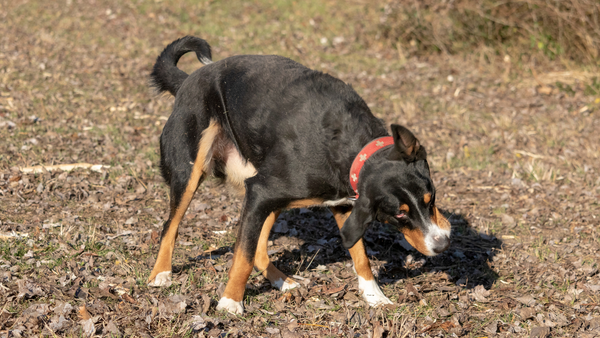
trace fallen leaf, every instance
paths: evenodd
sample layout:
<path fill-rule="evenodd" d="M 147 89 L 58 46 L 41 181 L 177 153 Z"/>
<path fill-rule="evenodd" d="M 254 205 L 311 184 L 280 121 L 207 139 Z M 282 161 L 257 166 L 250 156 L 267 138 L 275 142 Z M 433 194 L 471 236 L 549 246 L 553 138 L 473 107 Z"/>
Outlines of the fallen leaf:
<path fill-rule="evenodd" d="M 91 318 L 89 319 L 80 321 L 80 323 L 82 326 L 82 328 L 84 336 L 89 337 L 91 337 L 96 332 L 95 327 L 92 319 Z"/>
<path fill-rule="evenodd" d="M 114 320 L 110 320 L 106 327 L 104 328 L 103 333 L 106 334 L 111 334 L 108 336 L 120 337 L 121 335 L 121 333 L 116 325 L 113 321 Z"/>
<path fill-rule="evenodd" d="M 380 322 L 376 322 L 374 327 L 373 330 L 373 338 L 382 338 L 385 331 Z"/>
<path fill-rule="evenodd" d="M 513 298 L 516 300 L 527 306 L 531 307 L 532 306 L 536 303 L 535 299 L 530 295 L 526 295 L 522 297 Z"/>
<path fill-rule="evenodd" d="M 19 292 L 17 296 L 17 300 L 21 301 L 21 300 L 34 298 L 35 297 L 40 297 L 45 296 L 45 293 L 41 287 L 41 286 L 35 283 L 28 280 L 18 280 L 17 283 Z"/>
<path fill-rule="evenodd" d="M 85 305 L 79 307 L 78 314 L 77 314 L 79 319 L 84 320 L 84 321 L 87 320 L 91 319 L 91 316 L 87 309 Z"/>
<path fill-rule="evenodd" d="M 53 311 L 56 315 L 63 316 L 68 316 L 74 309 L 72 305 L 70 303 L 66 302 L 57 301 L 57 302 L 53 310 Z"/>
<path fill-rule="evenodd" d="M 482 286 L 484 285 L 479 285 L 472 289 L 470 293 L 470 294 L 472 298 L 479 302 L 484 303 L 488 302 L 487 296 L 489 296 L 491 292 L 487 290 Z"/>
<path fill-rule="evenodd" d="M 71 321 L 66 319 L 63 315 L 58 316 L 57 314 L 56 316 L 52 317 L 51 321 L 49 324 L 49 328 L 54 332 L 58 332 L 62 331 L 66 328 L 68 327 L 71 322 Z"/>
<path fill-rule="evenodd" d="M 545 338 L 549 336 L 550 334 L 550 328 L 548 327 L 533 327 L 530 334 L 530 338 Z"/>

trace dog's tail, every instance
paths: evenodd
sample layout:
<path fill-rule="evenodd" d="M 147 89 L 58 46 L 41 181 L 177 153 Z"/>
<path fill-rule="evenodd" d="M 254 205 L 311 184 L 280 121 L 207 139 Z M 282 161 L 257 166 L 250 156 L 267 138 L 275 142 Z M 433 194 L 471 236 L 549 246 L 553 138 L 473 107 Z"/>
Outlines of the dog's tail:
<path fill-rule="evenodd" d="M 187 36 L 174 41 L 166 47 L 157 59 L 150 76 L 153 86 L 157 88 L 160 92 L 169 91 L 174 97 L 184 81 L 188 76 L 188 74 L 177 68 L 177 63 L 182 56 L 189 52 L 195 52 L 198 59 L 201 63 L 206 65 L 212 63 L 211 50 L 210 46 L 205 40 L 195 37 Z"/>

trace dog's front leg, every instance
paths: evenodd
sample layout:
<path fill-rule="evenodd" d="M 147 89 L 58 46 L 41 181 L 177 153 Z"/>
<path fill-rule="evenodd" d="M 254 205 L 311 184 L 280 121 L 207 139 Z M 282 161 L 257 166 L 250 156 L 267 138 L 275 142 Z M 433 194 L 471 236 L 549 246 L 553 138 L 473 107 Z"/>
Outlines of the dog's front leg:
<path fill-rule="evenodd" d="M 225 289 L 219 301 L 216 310 L 225 310 L 231 313 L 242 315 L 244 311 L 243 302 L 243 298 L 247 281 L 253 267 L 254 251 L 250 248 L 252 243 L 242 243 L 239 237 L 235 246 L 232 266 L 229 272 L 229 279 Z M 256 242 L 253 246 L 256 247 Z"/>
<path fill-rule="evenodd" d="M 371 306 L 375 307 L 376 306 L 388 304 L 392 304 L 392 301 L 385 296 L 378 285 L 372 273 L 369 260 L 366 254 L 364 245 L 361 238 L 349 251 L 353 261 L 355 271 L 358 276 L 359 286 L 359 290 L 362 294 L 363 299 Z M 351 211 L 348 211 L 347 208 L 341 207 L 332 207 L 331 209 L 339 229 L 343 227 L 346 220 L 350 215 Z"/>
<path fill-rule="evenodd" d="M 246 284 L 254 265 L 257 248 L 262 228 L 268 217 L 274 217 L 273 211 L 281 208 L 275 208 L 279 203 L 265 195 L 271 190 L 262 183 L 258 181 L 255 177 L 246 180 L 246 195 L 242 214 L 240 221 L 236 243 L 234 249 L 233 264 L 229 272 L 229 280 L 217 306 L 217 310 L 226 310 L 231 313 L 240 315 L 243 314 L 243 298 Z"/>

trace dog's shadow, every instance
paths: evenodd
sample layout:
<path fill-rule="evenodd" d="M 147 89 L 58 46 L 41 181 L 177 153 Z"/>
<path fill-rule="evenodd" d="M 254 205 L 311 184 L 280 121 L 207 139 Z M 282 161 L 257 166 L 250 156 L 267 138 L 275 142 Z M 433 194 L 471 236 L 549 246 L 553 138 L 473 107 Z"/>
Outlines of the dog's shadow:
<path fill-rule="evenodd" d="M 370 225 L 363 238 L 372 265 L 379 268 L 379 282 L 383 284 L 394 283 L 419 276 L 425 273 L 441 273 L 440 278 L 445 279 L 446 283 L 466 288 L 482 285 L 488 290 L 499 276 L 490 267 L 493 258 L 502 245 L 501 241 L 493 236 L 477 232 L 463 216 L 442 211 L 452 225 L 451 246 L 447 251 L 434 257 L 426 257 L 415 250 L 407 243 L 402 234 L 390 225 L 374 222 Z M 274 244 L 277 259 L 273 259 L 276 266 L 290 276 L 296 272 L 314 269 L 320 266 L 340 262 L 352 263 L 347 250 L 342 247 L 338 228 L 330 211 L 324 208 L 313 208 L 286 211 L 281 214 L 274 227 L 270 239 Z"/>

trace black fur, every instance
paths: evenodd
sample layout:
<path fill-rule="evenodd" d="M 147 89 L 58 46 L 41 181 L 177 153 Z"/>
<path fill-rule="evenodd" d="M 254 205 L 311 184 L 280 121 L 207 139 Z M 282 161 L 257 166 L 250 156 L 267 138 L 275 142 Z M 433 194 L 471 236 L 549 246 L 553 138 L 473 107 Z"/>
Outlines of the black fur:
<path fill-rule="evenodd" d="M 188 74 L 180 70 L 176 66 L 181 56 L 189 52 L 195 52 L 199 61 L 203 63 L 211 62 L 212 58 L 210 45 L 205 40 L 189 36 L 187 36 L 173 42 L 165 48 L 156 61 L 151 74 L 152 85 L 156 87 L 160 92 L 165 91 L 169 91 L 174 97 L 185 80 L 188 76 Z"/>
<path fill-rule="evenodd" d="M 256 168 L 258 174 L 245 180 L 246 194 L 240 222 L 237 247 L 241 246 L 248 258 L 253 258 L 262 225 L 270 212 L 284 208 L 293 201 L 305 199 L 339 200 L 353 195 L 348 176 L 352 162 L 362 147 L 372 140 L 388 134 L 383 123 L 373 115 L 361 97 L 347 84 L 327 74 L 309 69 L 296 62 L 280 56 L 243 55 L 230 57 L 207 65 L 189 75 L 176 68 L 177 60 L 188 51 L 194 51 L 200 60 L 210 59 L 210 47 L 204 40 L 192 37 L 185 37 L 170 44 L 158 58 L 151 76 L 158 90 L 171 92 L 176 98 L 173 111 L 161 134 L 161 169 L 164 177 L 171 187 L 172 207 L 176 206 L 186 186 L 202 132 L 213 118 L 223 129 L 223 142 L 233 147 Z M 379 151 L 367 161 L 360 174 L 359 187 L 360 196 L 341 233 L 345 247 L 351 247 L 363 234 L 369 222 L 375 219 L 389 221 L 399 227 L 424 227 L 418 221 L 392 219 L 401 203 L 413 203 L 403 199 L 405 188 L 418 194 L 435 193 L 430 179 L 425 150 L 409 130 L 393 124 L 392 128 L 395 145 Z M 215 155 L 217 175 L 222 175 L 223 160 Z"/>

